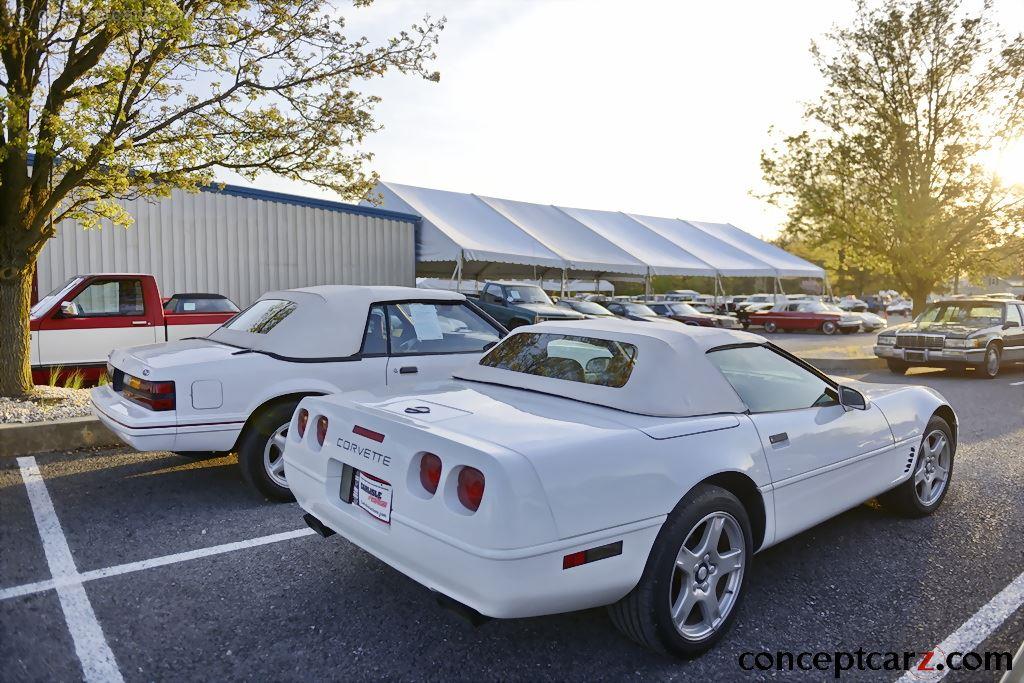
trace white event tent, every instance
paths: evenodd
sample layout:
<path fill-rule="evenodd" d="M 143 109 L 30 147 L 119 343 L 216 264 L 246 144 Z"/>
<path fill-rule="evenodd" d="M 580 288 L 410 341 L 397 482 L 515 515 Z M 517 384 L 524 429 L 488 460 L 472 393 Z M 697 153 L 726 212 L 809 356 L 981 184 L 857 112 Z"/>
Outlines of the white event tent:
<path fill-rule="evenodd" d="M 765 277 L 773 279 L 777 291 L 781 291 L 781 277 L 826 279 L 824 270 L 730 224 L 701 222 L 598 210 L 553 206 L 382 182 L 373 191 L 385 209 L 421 216 L 416 236 L 417 275 L 482 280 L 497 276 L 559 279 L 563 282 L 569 277 L 595 280 L 602 277 L 621 276 L 613 279 L 643 279 L 648 285 L 653 275 L 685 275 L 713 277 L 718 291 L 721 277 Z"/>

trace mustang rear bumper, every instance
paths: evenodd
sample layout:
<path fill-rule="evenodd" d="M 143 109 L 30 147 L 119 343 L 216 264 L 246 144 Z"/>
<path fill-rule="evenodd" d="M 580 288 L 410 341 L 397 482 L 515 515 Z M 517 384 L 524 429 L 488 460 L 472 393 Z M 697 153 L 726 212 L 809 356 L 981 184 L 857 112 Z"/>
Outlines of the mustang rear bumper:
<path fill-rule="evenodd" d="M 390 525 L 377 520 L 357 506 L 343 501 L 337 492 L 338 478 L 327 478 L 285 456 L 289 487 L 302 508 L 345 538 L 421 584 L 470 607 L 484 615 L 497 618 L 518 618 L 565 612 L 611 604 L 626 595 L 639 580 L 664 516 L 535 546 L 506 549 L 478 548 L 425 526 L 393 509 Z M 622 541 L 622 554 L 568 569 L 562 569 L 565 554 Z"/>
<path fill-rule="evenodd" d="M 232 421 L 199 423 L 179 425 L 176 411 L 153 411 L 124 399 L 107 384 L 90 390 L 92 411 L 106 427 L 125 443 L 140 451 L 227 451 L 232 449 L 244 424 Z"/>
<path fill-rule="evenodd" d="M 876 345 L 873 349 L 876 356 L 880 358 L 898 360 L 911 364 L 940 366 L 945 365 L 971 365 L 983 362 L 986 349 L 906 349 L 889 346 L 880 346 Z"/>

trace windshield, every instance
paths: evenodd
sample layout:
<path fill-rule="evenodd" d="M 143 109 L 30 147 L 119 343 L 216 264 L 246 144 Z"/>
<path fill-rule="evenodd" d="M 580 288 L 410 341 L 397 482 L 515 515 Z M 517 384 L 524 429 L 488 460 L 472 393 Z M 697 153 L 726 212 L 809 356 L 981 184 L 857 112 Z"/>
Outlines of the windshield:
<path fill-rule="evenodd" d="M 551 304 L 549 297 L 540 287 L 532 285 L 510 285 L 506 287 L 506 295 L 510 303 L 528 303 Z"/>
<path fill-rule="evenodd" d="M 622 305 L 624 309 L 629 315 L 642 316 L 656 316 L 656 313 L 646 305 L 634 303 L 626 303 Z"/>
<path fill-rule="evenodd" d="M 999 324 L 1003 317 L 1003 307 L 997 304 L 983 303 L 958 302 L 954 303 L 943 303 L 930 306 L 915 321 L 922 326 L 933 324 L 954 324 L 974 326 L 989 326 Z"/>
<path fill-rule="evenodd" d="M 608 310 L 596 303 L 587 301 L 573 301 L 568 303 L 570 307 L 578 312 L 585 314 L 601 316 L 610 316 L 612 315 Z"/>
<path fill-rule="evenodd" d="M 688 316 L 701 315 L 693 306 L 685 303 L 673 303 L 668 305 L 673 314 L 678 315 L 684 315 Z"/>
<path fill-rule="evenodd" d="M 54 303 L 82 280 L 82 276 L 76 276 L 71 278 L 39 300 L 30 310 L 30 317 L 36 317 L 44 313 L 52 307 Z"/>

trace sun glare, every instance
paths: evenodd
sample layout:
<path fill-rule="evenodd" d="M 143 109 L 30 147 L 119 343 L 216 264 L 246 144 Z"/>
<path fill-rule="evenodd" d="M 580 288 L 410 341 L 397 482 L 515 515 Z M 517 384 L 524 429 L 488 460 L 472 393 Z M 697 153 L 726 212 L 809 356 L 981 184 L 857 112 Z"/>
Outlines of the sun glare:
<path fill-rule="evenodd" d="M 1024 184 L 1024 139 L 1013 141 L 1001 151 L 994 154 L 990 166 L 995 174 L 1007 185 L 1013 185 Z"/>

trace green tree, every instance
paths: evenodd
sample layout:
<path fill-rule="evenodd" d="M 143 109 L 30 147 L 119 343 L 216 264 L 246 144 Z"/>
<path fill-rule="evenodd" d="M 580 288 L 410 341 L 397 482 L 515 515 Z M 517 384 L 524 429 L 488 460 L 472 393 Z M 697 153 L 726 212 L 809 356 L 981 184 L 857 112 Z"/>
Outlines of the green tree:
<path fill-rule="evenodd" d="M 0 395 L 22 395 L 31 390 L 28 323 L 31 281 L 36 257 L 60 220 L 73 217 L 89 228 L 105 217 L 126 226 L 130 220 L 113 200 L 126 197 L 167 196 L 174 187 L 192 190 L 212 181 L 215 168 L 229 169 L 251 178 L 265 171 L 331 188 L 347 198 L 365 196 L 377 179 L 365 166 L 372 156 L 359 148 L 365 137 L 379 127 L 372 114 L 377 98 L 355 89 L 360 83 L 394 70 L 436 81 L 440 75 L 429 68 L 444 20 L 429 19 L 378 44 L 345 36 L 345 22 L 325 0 L 0 0 L 0 329 Z M 354 0 L 357 8 L 373 0 Z"/>
<path fill-rule="evenodd" d="M 887 0 L 874 7 L 860 1 L 853 25 L 832 31 L 825 47 L 812 46 L 812 56 L 825 81 L 824 93 L 805 110 L 805 128 L 761 154 L 762 171 L 771 189 L 765 198 L 788 211 L 787 235 L 818 245 L 839 244 L 860 261 L 883 263 L 900 289 L 909 293 L 919 311 L 929 293 L 956 273 L 998 261 L 1008 241 L 1024 224 L 1024 188 L 1008 186 L 984 166 L 985 157 L 1024 133 L 1024 37 L 1007 38 L 994 21 L 989 1 L 975 15 L 965 15 L 958 0 Z"/>

